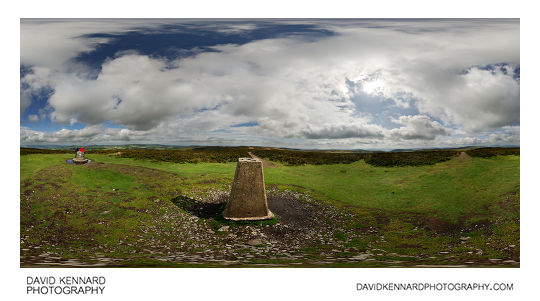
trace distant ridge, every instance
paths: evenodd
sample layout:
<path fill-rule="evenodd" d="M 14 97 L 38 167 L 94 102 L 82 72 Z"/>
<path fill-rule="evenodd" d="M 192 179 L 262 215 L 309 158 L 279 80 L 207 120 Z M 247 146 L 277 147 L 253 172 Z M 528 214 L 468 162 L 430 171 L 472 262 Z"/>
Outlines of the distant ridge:
<path fill-rule="evenodd" d="M 346 153 L 363 153 L 386 152 L 403 152 L 447 150 L 463 150 L 481 148 L 491 148 L 495 147 L 506 148 L 519 148 L 519 145 L 499 146 L 495 145 L 487 146 L 473 146 L 451 147 L 429 148 L 415 148 L 393 149 L 389 150 L 381 149 L 368 150 L 360 149 L 307 149 L 282 147 L 262 146 L 212 146 L 190 145 L 186 146 L 176 145 L 152 144 L 134 144 L 112 145 L 92 145 L 76 144 L 67 146 L 65 145 L 29 145 L 19 146 L 22 148 L 47 149 L 65 150 L 72 149 L 76 147 L 84 146 L 88 150 L 99 150 L 122 149 L 147 149 L 164 150 L 185 149 L 208 150 L 217 149 L 240 148 L 247 148 L 252 147 L 256 149 L 259 148 L 278 149 L 298 151 L 323 152 Z"/>

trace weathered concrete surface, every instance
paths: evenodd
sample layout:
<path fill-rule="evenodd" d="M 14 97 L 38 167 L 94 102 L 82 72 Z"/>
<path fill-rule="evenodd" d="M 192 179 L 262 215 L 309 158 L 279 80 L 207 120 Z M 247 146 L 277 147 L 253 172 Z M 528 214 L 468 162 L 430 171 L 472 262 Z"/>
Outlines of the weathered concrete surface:
<path fill-rule="evenodd" d="M 76 156 L 73 160 L 74 163 L 77 164 L 87 163 L 88 161 L 89 160 L 84 157 L 84 152 L 78 151 L 77 150 Z"/>
<path fill-rule="evenodd" d="M 234 220 L 260 220 L 273 218 L 274 216 L 268 207 L 264 181 L 263 169 L 263 165 L 261 160 L 250 158 L 239 158 L 236 169 L 230 197 L 223 213 L 224 218 Z"/>

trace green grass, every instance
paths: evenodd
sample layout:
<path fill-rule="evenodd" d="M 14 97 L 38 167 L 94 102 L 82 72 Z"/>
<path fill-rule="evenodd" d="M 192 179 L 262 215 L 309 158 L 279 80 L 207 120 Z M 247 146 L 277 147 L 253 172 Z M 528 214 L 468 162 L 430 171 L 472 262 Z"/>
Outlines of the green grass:
<path fill-rule="evenodd" d="M 70 166 L 74 172 L 72 177 L 70 180 L 71 183 L 80 185 L 88 189 L 102 189 L 106 191 L 116 190 L 127 191 L 131 191 L 132 189 L 134 177 L 117 172 L 107 169 L 91 169 L 81 168 L 78 166 Z"/>
<path fill-rule="evenodd" d="M 519 184 L 519 156 L 501 156 L 488 159 L 475 158 L 465 161 L 453 160 L 428 166 L 412 167 L 374 167 L 361 161 L 348 164 L 288 166 L 278 164 L 278 168 L 265 168 L 265 184 L 292 185 L 303 187 L 315 196 L 344 205 L 393 211 L 405 211 L 434 214 L 438 217 L 454 222 L 468 214 L 484 212 L 491 202 L 500 195 L 511 190 Z M 154 162 L 124 158 L 119 158 L 109 155 L 87 155 L 98 162 L 122 164 L 152 168 L 175 173 L 204 189 L 205 183 L 212 179 L 221 190 L 233 180 L 236 163 L 214 163 L 182 164 L 167 162 Z M 69 155 L 21 155 L 21 179 L 27 178 L 41 168 L 65 162 Z M 119 179 L 120 175 L 103 171 L 104 175 L 78 174 L 80 180 L 91 185 L 114 180 L 116 186 L 129 187 L 129 178 Z"/>
<path fill-rule="evenodd" d="M 405 211 L 434 214 L 438 217 L 454 222 L 471 213 L 481 213 L 500 195 L 519 185 L 519 156 L 501 156 L 489 159 L 477 158 L 466 161 L 453 160 L 433 165 L 416 167 L 374 167 L 361 161 L 348 164 L 289 166 L 280 165 L 276 168 L 265 168 L 265 184 L 292 185 L 303 187 L 315 196 L 344 205 L 393 211 Z M 182 164 L 167 162 L 154 162 L 103 155 L 91 154 L 87 156 L 97 162 L 122 164 L 146 167 L 175 173 L 187 179 L 189 183 L 198 184 L 203 190 L 205 186 L 213 186 L 223 189 L 233 180 L 235 163 L 214 163 Z M 110 188 L 131 189 L 131 177 L 107 170 L 84 170 L 75 165 L 71 167 L 78 172 L 73 176 L 73 181 L 92 187 L 100 186 Z M 21 180 L 27 179 L 42 169 L 57 164 L 64 164 L 66 159 L 70 158 L 69 154 L 49 154 L 21 156 Z"/>
<path fill-rule="evenodd" d="M 361 161 L 349 164 L 290 166 L 265 169 L 265 179 L 267 184 L 279 184 L 300 186 L 320 197 L 346 205 L 395 211 L 407 211 L 425 213 L 429 212 L 452 221 L 470 213 L 480 211 L 500 195 L 519 185 L 519 156 L 506 156 L 489 159 L 476 158 L 462 162 L 453 160 L 428 166 L 414 167 L 374 167 Z"/>
<path fill-rule="evenodd" d="M 432 165 L 411 167 L 375 167 L 362 161 L 346 164 L 308 165 L 290 166 L 279 163 L 264 170 L 266 186 L 274 185 L 278 188 L 300 191 L 351 213 L 350 220 L 344 231 L 335 231 L 332 236 L 344 248 L 342 256 L 349 256 L 348 247 L 362 252 L 374 249 L 383 250 L 376 258 L 383 260 L 411 261 L 413 257 L 431 258 L 436 265 L 439 252 L 452 251 L 456 259 L 519 258 L 519 156 L 508 155 L 487 158 L 475 157 L 469 160 L 454 159 Z M 51 243 L 50 250 L 61 250 L 64 254 L 80 258 L 99 252 L 111 257 L 133 258 L 133 262 L 144 265 L 152 259 L 138 257 L 131 252 L 139 239 L 168 241 L 173 245 L 179 243 L 180 238 L 154 237 L 151 231 L 140 231 L 156 224 L 155 218 L 166 216 L 173 210 L 179 210 L 171 201 L 175 196 L 188 194 L 198 196 L 217 190 L 227 191 L 233 179 L 236 163 L 187 163 L 157 162 L 116 157 L 112 154 L 86 154 L 97 163 L 108 163 L 107 168 L 71 165 L 64 162 L 73 155 L 68 154 L 35 154 L 21 156 L 21 233 L 29 233 L 28 242 L 37 243 L 44 241 Z M 237 223 L 217 218 L 206 220 L 199 220 L 219 235 L 221 226 L 270 226 L 280 221 L 275 219 L 259 222 Z M 325 252 L 323 245 L 304 247 L 303 251 L 314 258 Z M 159 221 L 161 230 L 175 227 L 174 221 Z M 196 252 L 196 237 L 185 241 Z M 50 240 L 59 234 L 65 233 L 66 240 Z M 131 166 L 149 168 L 144 170 L 131 170 Z M 468 240 L 460 242 L 460 236 L 469 236 Z M 429 224 L 443 224 L 439 227 L 429 228 Z M 168 265 L 158 262 L 147 265 Z M 152 173 L 158 169 L 167 173 Z M 35 193 L 27 198 L 23 196 L 31 192 Z M 451 231 L 445 232 L 447 222 Z M 376 232 L 364 232 L 373 228 Z"/>
<path fill-rule="evenodd" d="M 65 163 L 67 159 L 71 159 L 74 157 L 73 154 L 34 154 L 30 155 L 20 156 L 20 178 L 21 182 L 33 176 L 39 171 L 48 167 Z"/>

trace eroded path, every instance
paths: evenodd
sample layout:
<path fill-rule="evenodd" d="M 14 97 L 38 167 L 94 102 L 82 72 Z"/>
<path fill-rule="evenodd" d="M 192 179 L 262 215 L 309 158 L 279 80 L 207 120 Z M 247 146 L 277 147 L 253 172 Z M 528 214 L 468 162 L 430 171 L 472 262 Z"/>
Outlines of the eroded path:
<path fill-rule="evenodd" d="M 261 158 L 257 156 L 251 152 L 248 152 L 248 153 L 253 159 L 257 159 L 261 161 L 262 161 L 263 165 L 264 168 L 271 167 L 275 167 L 276 165 L 271 162 Z"/>

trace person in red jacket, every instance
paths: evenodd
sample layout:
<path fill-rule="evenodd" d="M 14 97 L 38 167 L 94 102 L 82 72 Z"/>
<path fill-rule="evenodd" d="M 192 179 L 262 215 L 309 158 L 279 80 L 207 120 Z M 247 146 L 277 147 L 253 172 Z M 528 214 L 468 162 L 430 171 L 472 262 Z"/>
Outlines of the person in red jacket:
<path fill-rule="evenodd" d="M 80 151 L 84 153 L 84 147 L 83 149 L 81 146 Z"/>

